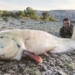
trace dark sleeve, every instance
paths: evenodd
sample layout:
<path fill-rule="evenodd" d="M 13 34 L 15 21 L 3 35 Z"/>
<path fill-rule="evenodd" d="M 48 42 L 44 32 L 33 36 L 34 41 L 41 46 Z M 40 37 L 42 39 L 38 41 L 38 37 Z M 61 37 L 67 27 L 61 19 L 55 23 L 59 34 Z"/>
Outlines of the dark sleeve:
<path fill-rule="evenodd" d="M 72 25 L 71 24 L 70 34 L 72 37 L 73 31 L 74 26 Z"/>
<path fill-rule="evenodd" d="M 64 31 L 62 27 L 59 32 L 59 35 L 64 38 L 65 36 L 64 35 Z"/>

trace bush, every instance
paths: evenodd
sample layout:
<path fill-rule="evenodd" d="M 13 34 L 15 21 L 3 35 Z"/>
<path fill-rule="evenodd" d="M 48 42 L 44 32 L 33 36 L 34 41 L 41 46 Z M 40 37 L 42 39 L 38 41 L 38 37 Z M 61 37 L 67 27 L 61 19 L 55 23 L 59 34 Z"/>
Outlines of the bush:
<path fill-rule="evenodd" d="M 46 11 L 42 13 L 42 20 L 45 20 L 43 21 L 48 20 L 49 16 L 50 16 L 49 13 L 50 12 L 46 12 Z"/>
<path fill-rule="evenodd" d="M 48 11 L 44 11 L 40 17 L 38 17 L 36 11 L 29 7 L 27 7 L 26 10 L 22 11 L 15 11 L 17 12 L 9 11 L 0 11 L 0 16 L 4 17 L 5 22 L 6 21 L 8 21 L 5 17 L 9 17 L 9 16 L 19 19 L 19 18 L 30 19 L 38 20 L 49 21 L 57 21 L 52 15 L 51 17 Z"/>
<path fill-rule="evenodd" d="M 3 17 L 3 20 L 7 22 L 8 20 L 8 18 L 7 17 Z"/>

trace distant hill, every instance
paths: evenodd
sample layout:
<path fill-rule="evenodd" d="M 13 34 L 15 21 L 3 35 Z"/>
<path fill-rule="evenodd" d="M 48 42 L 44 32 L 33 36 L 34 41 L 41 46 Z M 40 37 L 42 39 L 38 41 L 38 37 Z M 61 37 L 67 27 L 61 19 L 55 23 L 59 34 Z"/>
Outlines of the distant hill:
<path fill-rule="evenodd" d="M 62 20 L 67 17 L 68 18 L 72 21 L 75 21 L 75 10 L 52 10 L 48 11 L 51 16 L 55 16 L 53 17 L 59 21 L 63 21 Z M 38 16 L 41 16 L 44 11 L 36 10 L 35 10 Z M 13 10 L 15 11 L 10 11 L 14 13 L 18 12 L 18 10 L 17 10 Z"/>
<path fill-rule="evenodd" d="M 54 16 L 54 18 L 55 18 L 60 21 L 61 21 L 65 18 L 67 18 L 65 17 L 72 19 L 70 20 L 75 21 L 75 10 L 52 10 L 48 12 L 50 13 L 49 14 Z M 40 16 L 43 11 L 37 11 L 37 15 Z"/>

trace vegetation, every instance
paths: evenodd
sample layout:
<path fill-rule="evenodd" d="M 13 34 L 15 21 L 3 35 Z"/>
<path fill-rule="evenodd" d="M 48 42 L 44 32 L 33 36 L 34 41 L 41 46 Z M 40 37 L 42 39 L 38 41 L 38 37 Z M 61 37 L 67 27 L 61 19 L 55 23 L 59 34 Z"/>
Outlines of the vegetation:
<path fill-rule="evenodd" d="M 46 11 L 42 13 L 41 19 L 45 21 L 57 21 L 54 17 L 49 14 L 50 13 Z"/>
<path fill-rule="evenodd" d="M 3 20 L 7 22 L 8 20 L 8 18 L 4 16 L 3 17 L 2 16 Z"/>
<path fill-rule="evenodd" d="M 37 17 L 37 12 L 31 8 L 29 7 L 27 7 L 26 10 L 22 11 L 14 11 L 16 12 L 8 11 L 0 11 L 0 16 L 2 17 L 12 17 L 17 18 L 21 17 L 19 18 L 32 19 L 37 20 L 50 21 L 56 21 L 56 19 L 52 16 L 49 14 L 50 13 L 46 11 L 42 13 L 40 17 L 38 15 Z M 5 18 L 3 19 L 6 20 Z"/>

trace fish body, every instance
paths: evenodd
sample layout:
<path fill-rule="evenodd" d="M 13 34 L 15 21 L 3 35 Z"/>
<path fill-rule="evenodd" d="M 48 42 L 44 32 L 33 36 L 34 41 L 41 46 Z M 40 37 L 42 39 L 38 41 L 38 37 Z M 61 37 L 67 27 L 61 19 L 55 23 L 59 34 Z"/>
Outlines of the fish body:
<path fill-rule="evenodd" d="M 27 52 L 25 54 L 33 58 L 34 60 L 36 57 L 36 60 L 38 56 L 36 55 L 39 55 L 48 52 L 46 51 L 50 51 L 52 53 L 58 53 L 74 50 L 75 48 L 75 41 L 74 39 L 62 38 L 55 36 L 47 32 L 38 30 L 24 29 L 25 30 L 21 29 L 23 30 L 19 29 L 11 29 L 13 30 L 9 30 L 1 31 L 0 34 L 0 58 L 4 59 L 8 58 L 6 59 L 13 59 L 20 60 L 22 58 L 23 52 Z M 3 49 L 2 47 L 3 45 Z M 42 59 L 41 60 L 42 62 Z"/>

